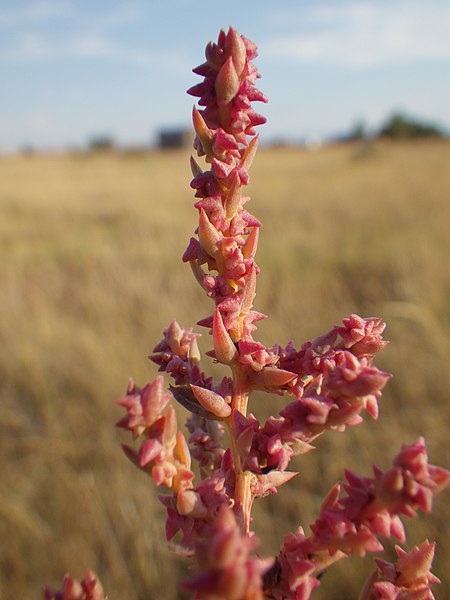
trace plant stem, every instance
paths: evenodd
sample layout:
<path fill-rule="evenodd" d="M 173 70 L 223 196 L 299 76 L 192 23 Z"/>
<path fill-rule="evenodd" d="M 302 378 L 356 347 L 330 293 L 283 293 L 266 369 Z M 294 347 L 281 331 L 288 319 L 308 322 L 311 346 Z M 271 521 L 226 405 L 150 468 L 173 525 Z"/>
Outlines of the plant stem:
<path fill-rule="evenodd" d="M 237 436 L 235 431 L 233 413 L 228 421 L 235 472 L 235 484 L 234 499 L 241 512 L 242 532 L 248 536 L 250 528 L 250 516 L 253 499 L 251 489 L 252 473 L 243 470 L 241 458 L 236 443 Z M 242 365 L 238 364 L 232 367 L 233 373 L 233 392 L 231 404 L 232 408 L 246 416 L 249 396 L 249 387 L 245 368 Z"/>

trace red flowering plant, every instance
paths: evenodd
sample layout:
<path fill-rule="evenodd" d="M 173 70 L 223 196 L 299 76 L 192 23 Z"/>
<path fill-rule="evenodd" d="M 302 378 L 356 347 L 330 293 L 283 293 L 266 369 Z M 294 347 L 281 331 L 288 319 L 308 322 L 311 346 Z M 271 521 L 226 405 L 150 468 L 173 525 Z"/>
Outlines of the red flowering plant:
<path fill-rule="evenodd" d="M 293 343 L 268 347 L 254 339 L 257 322 L 267 316 L 253 309 L 259 268 L 255 261 L 260 223 L 245 207 L 249 199 L 244 192 L 259 140 L 254 128 L 266 120 L 252 108 L 252 101 L 266 102 L 265 96 L 254 86 L 259 75 L 252 61 L 258 55 L 254 44 L 231 28 L 206 46 L 206 61 L 193 71 L 204 79 L 187 92 L 199 98 L 200 109 L 193 107 L 196 155 L 204 160 L 203 167 L 192 157 L 191 163 L 199 225 L 182 258 L 190 265 L 196 280 L 214 304 L 213 313 L 197 322 L 212 333 L 212 347 L 207 355 L 230 370 L 219 382 L 203 373 L 197 340 L 200 335 L 172 320 L 149 358 L 173 380 L 167 392 L 162 374 L 142 388 L 130 381 L 125 396 L 117 402 L 127 412 L 117 425 L 131 432 L 139 447 L 122 446 L 130 461 L 153 478 L 154 485 L 168 491 L 159 498 L 167 510 L 166 535 L 176 552 L 194 558 L 199 570 L 181 586 L 197 599 L 256 600 L 265 598 L 307 600 L 320 582 L 319 577 L 337 560 L 383 551 L 382 539 L 393 537 L 404 544 L 405 534 L 400 516 L 415 517 L 419 510 L 430 513 L 433 496 L 449 482 L 449 472 L 429 464 L 424 439 L 403 446 L 387 471 L 374 466 L 372 478 L 346 471 L 346 483 L 334 485 L 323 501 L 319 516 L 306 533 L 301 527 L 286 536 L 277 557 L 262 558 L 254 552 L 259 540 L 250 529 L 253 500 L 274 492 L 297 474 L 289 469 L 291 458 L 311 451 L 314 440 L 328 430 L 342 431 L 361 422 L 364 410 L 375 420 L 378 415 L 378 399 L 390 376 L 373 365 L 374 355 L 388 344 L 383 338 L 384 324 L 379 318 L 362 318 L 353 314 L 324 334 L 296 348 Z M 398 560 L 395 565 L 376 558 L 376 566 L 359 599 L 433 599 L 430 586 L 439 580 L 429 572 L 435 547 L 427 541 L 410 552 L 397 547 Z M 90 571 L 81 585 L 66 577 L 62 591 L 46 590 L 46 597 L 68 600 L 105 598 L 95 577 Z M 247 412 L 250 395 L 254 390 L 291 397 L 291 401 L 263 423 Z M 187 439 L 178 426 L 172 399 L 189 411 Z M 190 466 L 193 458 L 197 464 L 197 477 Z M 231 447 L 224 445 L 226 429 Z"/>

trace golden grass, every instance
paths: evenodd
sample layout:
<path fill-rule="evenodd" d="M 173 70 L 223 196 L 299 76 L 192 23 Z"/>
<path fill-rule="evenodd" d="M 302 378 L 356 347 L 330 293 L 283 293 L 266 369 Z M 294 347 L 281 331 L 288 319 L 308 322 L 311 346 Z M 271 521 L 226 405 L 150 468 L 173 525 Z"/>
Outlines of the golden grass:
<path fill-rule="evenodd" d="M 80 578 L 89 565 L 97 571 L 112 599 L 169 600 L 179 597 L 176 586 L 187 567 L 167 551 L 164 535 L 164 511 L 149 480 L 130 465 L 121 454 L 118 442 L 126 438 L 112 426 L 122 413 L 113 402 L 124 390 L 129 375 L 142 385 L 156 372 L 145 358 L 172 317 L 187 327 L 212 310 L 180 257 L 197 223 L 189 182 L 188 156 L 185 152 L 151 153 L 135 157 L 117 155 L 6 157 L 0 159 L 0 241 L 2 248 L 0 300 L 0 360 L 2 479 L 0 494 L 1 598 L 38 598 L 42 584 L 57 585 L 66 570 Z M 343 434 L 330 433 L 319 441 L 317 450 L 296 463 L 302 474 L 273 497 L 259 501 L 255 510 L 255 529 L 263 539 L 262 552 L 275 552 L 285 532 L 314 519 L 322 494 L 341 476 L 344 465 L 369 475 L 372 461 L 386 467 L 403 442 L 411 442 L 420 434 L 427 438 L 432 462 L 448 466 L 450 313 L 449 295 L 450 143 L 449 142 L 329 147 L 313 153 L 295 149 L 261 150 L 252 168 L 249 209 L 264 222 L 258 256 L 262 270 L 255 307 L 271 316 L 259 329 L 260 339 L 268 344 L 294 339 L 297 344 L 322 332 L 351 312 L 385 317 L 391 342 L 376 364 L 395 374 L 382 399 L 380 421 L 366 423 Z M 436 499 L 433 516 L 424 516 L 408 526 L 410 545 L 427 537 L 438 542 L 435 572 L 444 582 L 436 591 L 437 598 L 450 598 L 448 491 Z M 356 598 L 358 588 L 371 566 L 371 557 L 364 561 L 352 559 L 324 577 L 316 598 Z M 281 407 L 281 398 L 255 397 L 251 410 L 261 416 Z"/>

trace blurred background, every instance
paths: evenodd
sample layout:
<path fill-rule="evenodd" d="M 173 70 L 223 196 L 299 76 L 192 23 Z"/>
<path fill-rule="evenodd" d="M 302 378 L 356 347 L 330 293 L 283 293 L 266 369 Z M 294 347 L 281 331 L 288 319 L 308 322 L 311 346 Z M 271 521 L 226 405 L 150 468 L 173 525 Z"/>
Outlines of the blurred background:
<path fill-rule="evenodd" d="M 187 575 L 187 564 L 169 553 L 164 536 L 165 512 L 150 481 L 123 457 L 118 443 L 129 440 L 113 426 L 123 413 L 113 402 L 124 393 L 129 375 L 142 385 L 156 375 L 147 357 L 172 317 L 188 327 L 211 312 L 211 307 L 180 258 L 196 226 L 189 170 L 191 98 L 184 91 L 199 80 L 190 70 L 203 61 L 205 44 L 230 24 L 259 45 L 260 88 L 269 98 L 269 104 L 254 107 L 269 119 L 261 129 L 261 148 L 251 169 L 250 210 L 264 223 L 257 259 L 262 271 L 255 308 L 270 315 L 255 335 L 268 346 L 293 339 L 296 345 L 325 331 L 352 312 L 384 318 L 391 343 L 378 358 L 377 366 L 394 374 L 380 402 L 380 419 L 318 439 L 317 450 L 294 463 L 301 476 L 254 506 L 254 529 L 262 540 L 261 554 L 276 553 L 286 532 L 314 521 L 324 493 L 342 476 L 344 466 L 368 475 L 374 462 L 385 469 L 402 444 L 425 435 L 432 463 L 449 467 L 450 241 L 450 5 L 444 1 L 313 2 L 288 0 L 202 5 L 186 0 L 166 2 L 38 1 L 0 2 L 0 241 L 3 259 L 0 263 L 0 439 L 2 476 L 0 486 L 0 597 L 9 600 L 39 598 L 43 584 L 58 586 L 65 571 L 80 579 L 88 566 L 97 571 L 111 599 L 166 600 L 178 599 L 177 581 Z M 442 579 L 435 598 L 450 598 L 449 491 L 436 498 L 434 512 L 407 524 L 408 548 L 426 538 L 438 541 L 434 572 Z M 314 598 L 355 599 L 374 562 L 369 558 L 344 561 L 324 576 Z M 261 418 L 280 409 L 285 399 L 257 396 L 250 409 Z M 203 329 L 202 350 L 209 349 L 208 334 Z M 387 542 L 385 559 L 393 557 L 393 544 Z"/>
<path fill-rule="evenodd" d="M 263 76 L 260 87 L 271 101 L 263 110 L 269 121 L 262 132 L 263 141 L 315 142 L 339 136 L 353 128 L 375 131 L 396 111 L 434 123 L 450 133 L 450 6 L 446 0 L 430 0 L 426 4 L 418 0 L 334 1 L 280 0 L 275 3 L 268 0 L 242 2 L 238 0 L 202 5 L 191 0 L 148 1 L 138 0 L 19 0 L 13 4 L 0 1 L 0 66 L 2 75 L 0 151 L 83 149 L 97 138 L 104 138 L 121 147 L 146 146 L 158 143 L 161 129 L 189 128 L 192 98 L 183 93 L 197 80 L 190 70 L 202 62 L 207 41 L 216 40 L 220 28 L 234 27 L 258 44 L 260 55 L 257 64 Z"/>

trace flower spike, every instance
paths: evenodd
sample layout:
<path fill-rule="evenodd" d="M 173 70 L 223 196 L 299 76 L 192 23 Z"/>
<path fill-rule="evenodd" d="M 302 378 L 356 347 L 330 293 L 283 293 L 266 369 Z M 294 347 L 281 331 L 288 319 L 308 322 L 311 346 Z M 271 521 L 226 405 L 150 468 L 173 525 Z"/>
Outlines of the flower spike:
<path fill-rule="evenodd" d="M 377 317 L 364 318 L 354 313 L 321 335 L 296 347 L 293 341 L 268 347 L 254 338 L 257 322 L 267 316 L 253 309 L 260 270 L 255 261 L 261 222 L 246 209 L 249 173 L 259 145 L 256 127 L 266 121 L 251 104 L 268 100 L 254 85 L 260 75 L 252 62 L 258 53 L 255 45 L 231 27 L 205 48 L 206 61 L 193 70 L 203 80 L 187 91 L 199 101 L 192 113 L 195 134 L 194 149 L 202 164 L 190 158 L 198 226 L 181 259 L 190 264 L 195 279 L 213 304 L 210 314 L 197 322 L 210 330 L 212 344 L 205 355 L 229 370 L 220 380 L 204 375 L 198 340 L 200 335 L 172 320 L 150 356 L 161 374 L 141 389 L 130 380 L 125 396 L 117 402 L 127 413 L 116 425 L 128 430 L 138 447 L 122 446 L 126 457 L 166 491 L 160 498 L 167 511 L 166 536 L 178 554 L 195 559 L 199 570 L 182 584 L 198 600 L 216 599 L 231 600 L 308 600 L 320 584 L 320 576 L 338 560 L 383 551 L 383 539 L 393 537 L 405 543 L 405 530 L 401 517 L 416 517 L 419 511 L 431 512 L 434 496 L 448 484 L 450 476 L 445 469 L 429 464 L 424 438 L 402 448 L 386 471 L 374 465 L 372 476 L 362 476 L 346 468 L 344 481 L 331 486 L 307 535 L 302 527 L 286 535 L 277 557 L 264 559 L 254 554 L 258 540 L 251 530 L 253 503 L 288 483 L 298 473 L 288 469 L 292 458 L 312 451 L 315 439 L 331 430 L 341 432 L 362 422 L 364 410 L 375 420 L 379 414 L 378 402 L 391 375 L 374 366 L 375 355 L 389 343 L 382 337 L 386 325 Z M 377 557 L 376 566 L 359 600 L 433 600 L 431 586 L 440 581 L 430 572 L 435 546 L 427 541 L 409 552 L 396 546 L 397 558 L 395 565 Z M 82 584 L 68 578 L 63 592 L 46 592 L 50 600 L 104 600 L 96 577 L 90 574 Z M 253 390 L 290 397 L 277 413 L 262 422 L 247 409 Z M 187 409 L 186 438 L 178 426 L 177 415 Z M 165 392 L 163 374 L 173 380 Z M 172 398 L 180 405 L 177 412 L 169 402 Z"/>

